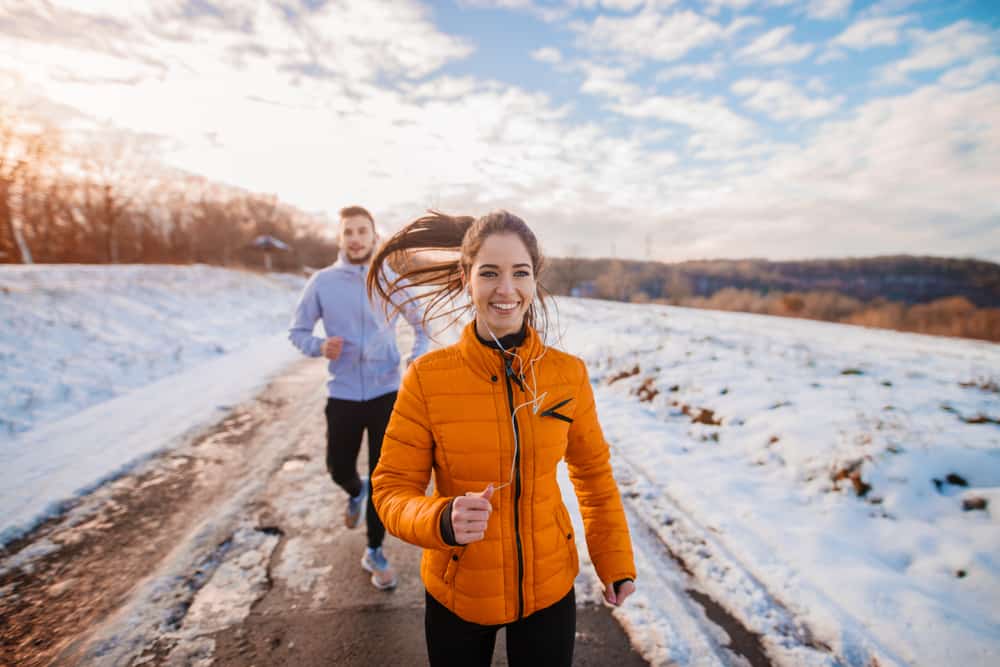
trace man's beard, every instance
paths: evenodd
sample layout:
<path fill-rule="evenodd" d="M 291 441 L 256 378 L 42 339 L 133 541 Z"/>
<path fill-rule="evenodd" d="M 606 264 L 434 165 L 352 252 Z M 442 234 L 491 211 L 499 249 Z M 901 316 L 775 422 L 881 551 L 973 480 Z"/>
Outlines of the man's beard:
<path fill-rule="evenodd" d="M 356 258 L 350 255 L 349 251 L 345 250 L 345 256 L 350 264 L 358 265 L 367 264 L 370 260 L 373 254 L 374 248 L 370 248 L 363 256 Z"/>

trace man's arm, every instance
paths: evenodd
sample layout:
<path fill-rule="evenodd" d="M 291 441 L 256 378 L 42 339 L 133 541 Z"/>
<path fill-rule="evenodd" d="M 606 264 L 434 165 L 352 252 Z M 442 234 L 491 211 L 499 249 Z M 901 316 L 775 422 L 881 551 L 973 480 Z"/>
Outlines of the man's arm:
<path fill-rule="evenodd" d="M 323 356 L 322 348 L 324 340 L 313 335 L 315 324 L 322 314 L 316 286 L 318 274 L 314 274 L 307 283 L 298 301 L 288 334 L 289 339 L 303 354 L 313 357 Z"/>
<path fill-rule="evenodd" d="M 413 328 L 414 334 L 414 344 L 410 355 L 406 361 L 407 365 L 421 355 L 426 352 L 429 346 L 429 337 L 423 325 L 423 309 L 417 304 L 420 302 L 408 302 L 403 307 L 403 314 L 409 325 Z M 399 293 L 404 303 L 413 296 L 409 289 L 404 289 Z"/>

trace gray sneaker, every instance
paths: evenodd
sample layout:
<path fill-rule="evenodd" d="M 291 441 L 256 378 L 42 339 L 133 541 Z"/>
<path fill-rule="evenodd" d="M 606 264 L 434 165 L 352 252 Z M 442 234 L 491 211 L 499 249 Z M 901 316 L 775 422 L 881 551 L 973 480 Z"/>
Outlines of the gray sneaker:
<path fill-rule="evenodd" d="M 375 549 L 367 549 L 361 560 L 361 567 L 372 574 L 371 581 L 373 586 L 380 590 L 389 590 L 395 588 L 397 584 L 397 578 L 394 570 L 389 563 L 383 552 L 382 547 Z"/>
<path fill-rule="evenodd" d="M 345 526 L 349 529 L 355 528 L 359 523 L 366 504 L 368 488 L 368 482 L 367 478 L 361 478 L 362 485 L 362 489 L 359 495 L 354 497 L 349 497 L 344 515 L 344 520 Z"/>

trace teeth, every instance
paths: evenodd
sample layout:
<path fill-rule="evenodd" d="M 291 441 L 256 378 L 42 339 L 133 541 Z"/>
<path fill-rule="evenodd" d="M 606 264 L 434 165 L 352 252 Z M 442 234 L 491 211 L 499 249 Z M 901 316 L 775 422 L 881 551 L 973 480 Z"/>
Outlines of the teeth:
<path fill-rule="evenodd" d="M 514 310 L 517 306 L 517 304 L 490 304 L 494 307 L 500 310 L 509 311 Z"/>

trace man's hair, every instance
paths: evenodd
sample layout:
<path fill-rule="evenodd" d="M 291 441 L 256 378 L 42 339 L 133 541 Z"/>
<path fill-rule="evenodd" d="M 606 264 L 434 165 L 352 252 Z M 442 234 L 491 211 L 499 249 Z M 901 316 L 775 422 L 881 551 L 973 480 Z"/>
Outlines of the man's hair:
<path fill-rule="evenodd" d="M 349 217 L 358 216 L 363 216 L 367 218 L 371 221 L 373 229 L 374 231 L 375 225 L 373 217 L 369 211 L 363 207 L 354 205 L 355 206 L 349 206 L 341 209 L 339 213 L 340 219 L 342 220 Z"/>

